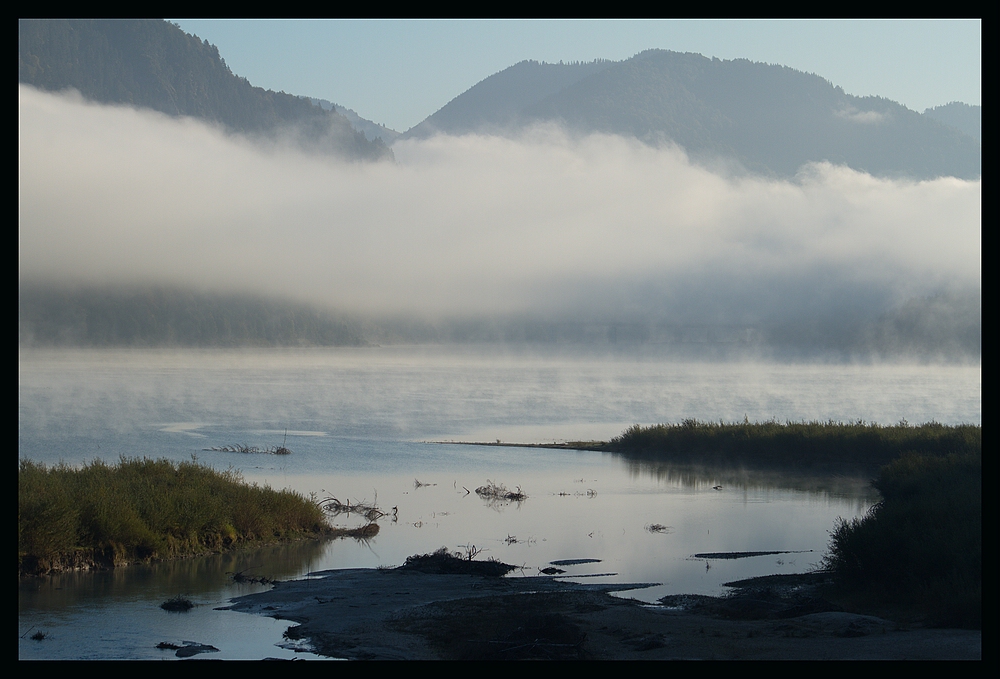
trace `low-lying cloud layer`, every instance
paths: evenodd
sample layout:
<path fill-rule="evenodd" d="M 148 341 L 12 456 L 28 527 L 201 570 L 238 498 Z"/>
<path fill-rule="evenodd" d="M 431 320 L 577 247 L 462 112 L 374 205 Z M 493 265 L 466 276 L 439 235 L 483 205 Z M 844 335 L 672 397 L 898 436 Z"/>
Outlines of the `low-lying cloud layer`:
<path fill-rule="evenodd" d="M 396 163 L 349 163 L 234 138 L 201 123 L 128 108 L 91 105 L 72 95 L 52 95 L 19 85 L 19 278 L 94 283 L 151 283 L 285 295 L 339 309 L 383 313 L 495 315 L 520 312 L 598 320 L 653 318 L 679 323 L 748 323 L 789 318 L 879 313 L 908 299 L 948 287 L 981 287 L 981 183 L 947 178 L 922 182 L 880 179 L 826 163 L 806 167 L 792 183 L 712 170 L 690 163 L 683 151 L 610 136 L 569 137 L 556 128 L 537 128 L 518 140 L 482 136 L 444 137 L 396 144 Z"/>

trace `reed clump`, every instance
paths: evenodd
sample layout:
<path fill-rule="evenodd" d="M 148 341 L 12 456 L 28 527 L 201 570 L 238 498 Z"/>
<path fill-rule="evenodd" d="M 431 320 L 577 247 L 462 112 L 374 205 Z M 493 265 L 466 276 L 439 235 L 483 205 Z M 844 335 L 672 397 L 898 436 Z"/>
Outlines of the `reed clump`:
<path fill-rule="evenodd" d="M 831 535 L 830 553 L 824 562 L 846 591 L 875 603 L 921 617 L 933 625 L 981 628 L 982 604 L 982 452 L 955 454 L 939 457 L 910 453 L 884 467 L 873 484 L 883 497 L 864 517 L 840 521 Z"/>
<path fill-rule="evenodd" d="M 19 498 L 18 542 L 19 574 L 36 574 L 71 568 L 112 567 L 129 563 L 215 552 L 257 543 L 327 534 L 330 530 L 321 509 L 313 502 L 290 490 L 279 491 L 245 482 L 237 470 L 218 471 L 196 463 L 122 457 L 116 465 L 97 460 L 78 468 L 63 464 L 51 466 L 27 460 L 19 461 Z"/>
<path fill-rule="evenodd" d="M 757 466 L 832 467 L 854 466 L 874 470 L 908 451 L 933 456 L 972 452 L 981 449 L 981 425 L 945 425 L 933 422 L 914 426 L 904 421 L 892 426 L 862 422 L 768 422 L 716 423 L 688 419 L 676 424 L 634 425 L 605 445 L 602 449 L 638 459 L 710 464 L 741 464 Z"/>

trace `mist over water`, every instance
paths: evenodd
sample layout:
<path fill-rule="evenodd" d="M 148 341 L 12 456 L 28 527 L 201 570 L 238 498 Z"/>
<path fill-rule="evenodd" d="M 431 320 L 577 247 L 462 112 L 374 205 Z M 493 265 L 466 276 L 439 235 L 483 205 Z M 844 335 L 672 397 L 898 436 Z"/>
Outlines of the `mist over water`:
<path fill-rule="evenodd" d="M 611 438 L 633 423 L 750 419 L 981 423 L 980 337 L 982 181 L 881 179 L 826 162 L 805 166 L 791 182 L 750 174 L 722 159 L 690 159 L 681 148 L 605 135 L 572 136 L 556 126 L 535 127 L 516 139 L 479 135 L 401 141 L 393 147 L 396 163 L 348 163 L 288 146 L 230 135 L 205 123 L 19 87 L 19 282 L 95 289 L 164 288 L 265 295 L 372 318 L 404 317 L 410 337 L 446 318 L 451 340 L 476 339 L 481 344 L 297 349 L 22 349 L 19 353 L 19 456 L 52 465 L 140 455 L 236 468 L 251 481 L 313 493 L 371 498 L 401 511 L 372 544 L 330 543 L 264 574 L 294 577 L 313 569 L 398 564 L 410 554 L 475 542 L 499 558 L 540 567 L 554 558 L 599 556 L 620 581 L 664 582 L 649 598 L 670 592 L 720 593 L 721 583 L 750 573 L 801 572 L 818 564 L 836 517 L 861 516 L 873 499 L 864 478 L 839 487 L 749 480 L 743 470 L 698 472 L 627 463 L 609 454 L 436 444 L 443 440 L 541 442 Z M 155 567 L 128 586 L 97 587 L 104 577 L 67 578 L 68 603 L 60 590 L 21 593 L 19 624 L 54 630 L 49 646 L 20 647 L 20 657 L 160 658 L 155 641 L 194 634 L 234 658 L 266 656 L 282 630 L 234 625 L 213 608 L 232 596 L 227 556 L 208 569 Z M 755 347 L 743 354 L 680 352 L 670 342 L 694 346 L 724 326 L 742 342 L 750 325 L 776 328 L 805 342 L 891 314 L 895 326 L 918 325 L 926 337 L 950 330 L 958 305 L 974 340 L 959 342 L 968 364 L 753 361 Z M 497 511 L 462 489 L 489 479 L 525 487 L 529 503 Z M 795 559 L 707 565 L 690 558 L 696 551 L 795 549 Z M 198 594 L 202 622 L 180 629 L 158 606 L 178 585 Z M 533 319 L 578 324 L 561 346 L 530 344 Z M 282 443 L 295 452 L 287 457 L 240 455 L 219 450 L 237 443 L 266 447 Z M 463 321 L 526 318 L 519 335 L 510 328 Z M 695 329 L 652 337 L 626 324 Z M 670 523 L 669 535 L 648 531 L 653 523 Z M 520 343 L 486 344 L 513 335 Z M 946 336 L 935 347 L 958 346 Z"/>
<path fill-rule="evenodd" d="M 655 147 L 614 136 L 570 137 L 556 127 L 537 127 L 518 139 L 481 136 L 446 137 L 400 142 L 394 147 L 397 163 L 347 163 L 226 135 L 201 123 L 128 108 L 93 105 L 73 95 L 53 95 L 19 86 L 19 279 L 98 284 L 146 283 L 282 295 L 341 310 L 434 316 L 530 313 L 543 317 L 611 321 L 650 318 L 676 323 L 742 324 L 803 319 L 826 322 L 875 316 L 910 299 L 950 289 L 981 288 L 981 182 L 946 178 L 920 182 L 876 178 L 828 163 L 803 167 L 795 181 L 780 181 L 691 163 L 682 150 L 667 144 Z"/>
<path fill-rule="evenodd" d="M 277 561 L 266 550 L 116 572 L 68 577 L 22 587 L 19 598 L 19 633 L 38 628 L 50 635 L 43 644 L 21 639 L 20 658 L 166 658 L 156 643 L 191 639 L 218 647 L 222 658 L 255 658 L 280 654 L 282 626 L 213 610 L 242 591 L 229 582 L 227 573 L 243 571 L 286 579 L 321 569 L 399 565 L 410 555 L 475 543 L 492 557 L 524 566 L 528 577 L 555 559 L 596 558 L 602 562 L 573 570 L 572 574 L 616 573 L 587 582 L 657 582 L 660 586 L 627 594 L 650 602 L 670 593 L 721 594 L 724 582 L 756 575 L 803 572 L 819 565 L 837 517 L 860 517 L 876 499 L 867 478 L 810 478 L 790 474 L 637 463 L 597 452 L 438 444 L 440 440 L 544 442 L 612 437 L 633 423 L 673 422 L 685 418 L 828 420 L 982 422 L 980 366 L 939 365 L 679 361 L 650 347 L 460 346 L 435 345 L 356 348 L 161 350 L 19 350 L 19 456 L 48 464 L 115 461 L 122 455 L 198 461 L 218 469 L 237 468 L 251 482 L 353 500 L 376 498 L 382 507 L 399 507 L 398 522 L 382 521 L 379 535 L 369 544 L 332 540 L 309 550 L 280 550 Z M 528 501 L 495 508 L 470 491 L 489 480 L 524 489 Z M 163 599 L 185 591 L 199 606 L 181 622 L 158 608 Z M 691 556 L 702 552 L 792 550 L 794 554 L 708 562 Z M 249 455 L 209 449 L 232 445 L 289 446 L 291 456 Z M 649 531 L 653 523 L 670 527 L 662 534 Z"/>
<path fill-rule="evenodd" d="M 453 468 L 468 451 L 403 445 L 399 442 L 457 440 L 535 443 L 559 440 L 608 440 L 636 422 L 645 425 L 694 418 L 702 420 L 867 421 L 893 425 L 903 419 L 915 424 L 935 420 L 945 424 L 982 423 L 980 366 L 799 364 L 742 361 L 714 362 L 681 361 L 652 350 L 533 347 L 512 350 L 494 346 L 399 346 L 382 348 L 110 351 L 19 351 L 19 456 L 50 463 L 141 455 L 187 460 L 193 452 L 211 465 L 262 461 L 260 457 L 207 452 L 203 449 L 239 443 L 264 447 L 282 444 L 285 430 L 297 464 L 317 473 L 337 469 L 370 472 L 374 464 L 397 470 Z M 265 463 L 288 461 L 264 456 Z"/>

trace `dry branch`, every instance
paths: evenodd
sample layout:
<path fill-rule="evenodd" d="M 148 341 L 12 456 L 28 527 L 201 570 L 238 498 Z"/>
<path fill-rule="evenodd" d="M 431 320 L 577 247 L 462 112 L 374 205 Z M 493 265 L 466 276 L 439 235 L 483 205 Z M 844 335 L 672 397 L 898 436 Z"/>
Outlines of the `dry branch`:
<path fill-rule="evenodd" d="M 527 499 L 527 495 L 521 491 L 520 485 L 513 491 L 508 489 L 502 484 L 496 484 L 487 479 L 487 484 L 476 489 L 476 494 L 485 499 L 492 500 L 501 500 L 519 502 Z"/>
<path fill-rule="evenodd" d="M 394 507 L 387 513 L 377 506 L 377 495 L 373 503 L 367 503 L 364 499 L 353 503 L 349 500 L 343 502 L 332 496 L 320 501 L 319 506 L 326 512 L 335 516 L 343 514 L 349 515 L 354 514 L 362 516 L 370 522 L 376 521 L 386 516 L 391 516 L 395 519 L 398 513 L 398 508 Z"/>
<path fill-rule="evenodd" d="M 650 533 L 664 534 L 671 533 L 674 531 L 673 527 L 667 526 L 660 524 L 651 524 L 644 527 Z"/>
<path fill-rule="evenodd" d="M 260 454 L 287 455 L 291 454 L 291 450 L 283 446 L 274 446 L 267 448 L 262 448 L 255 446 L 249 446 L 246 444 L 230 445 L 203 449 L 204 451 L 223 452 L 231 452 L 247 454 Z"/>

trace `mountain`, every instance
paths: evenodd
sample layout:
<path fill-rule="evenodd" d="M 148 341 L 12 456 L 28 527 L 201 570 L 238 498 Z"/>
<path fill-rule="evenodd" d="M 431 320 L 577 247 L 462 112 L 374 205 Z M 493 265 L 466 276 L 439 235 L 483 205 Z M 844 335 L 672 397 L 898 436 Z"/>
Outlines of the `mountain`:
<path fill-rule="evenodd" d="M 926 109 L 923 115 L 948 125 L 976 139 L 981 143 L 982 109 L 980 105 L 970 105 L 959 102 L 952 102 L 945 105 Z"/>
<path fill-rule="evenodd" d="M 750 171 L 785 177 L 793 176 L 804 163 L 826 161 L 882 176 L 978 178 L 981 174 L 981 145 L 975 138 L 885 98 L 851 96 L 821 77 L 782 66 L 741 60 L 725 61 L 694 54 L 650 49 L 624 61 L 581 64 L 542 64 L 524 61 L 480 82 L 404 135 L 408 137 L 464 133 L 515 134 L 525 127 L 538 122 L 559 122 L 574 133 L 609 133 L 636 137 L 652 145 L 672 140 L 697 161 L 735 159 Z"/>
<path fill-rule="evenodd" d="M 458 134 L 474 132 L 501 132 L 524 123 L 524 112 L 553 94 L 609 67 L 613 62 L 602 60 L 588 63 L 556 64 L 540 63 L 536 61 L 523 61 L 487 78 L 405 133 L 404 138 L 424 138 L 437 133 Z"/>
<path fill-rule="evenodd" d="M 361 117 L 355 111 L 326 100 L 308 97 L 309 101 L 327 111 L 334 111 L 343 116 L 350 122 L 354 129 L 361 132 L 370 142 L 380 138 L 384 143 L 391 144 L 401 133 L 367 119 Z"/>
<path fill-rule="evenodd" d="M 342 116 L 322 109 L 299 97 L 256 87 L 231 72 L 216 47 L 182 31 L 178 26 L 159 20 L 19 20 L 19 82 L 52 92 L 73 88 L 92 101 L 153 109 L 173 116 L 189 116 L 220 124 L 230 132 L 252 136 L 280 136 L 297 140 L 304 148 L 361 160 L 391 159 L 391 151 L 380 141 L 370 142 Z"/>

